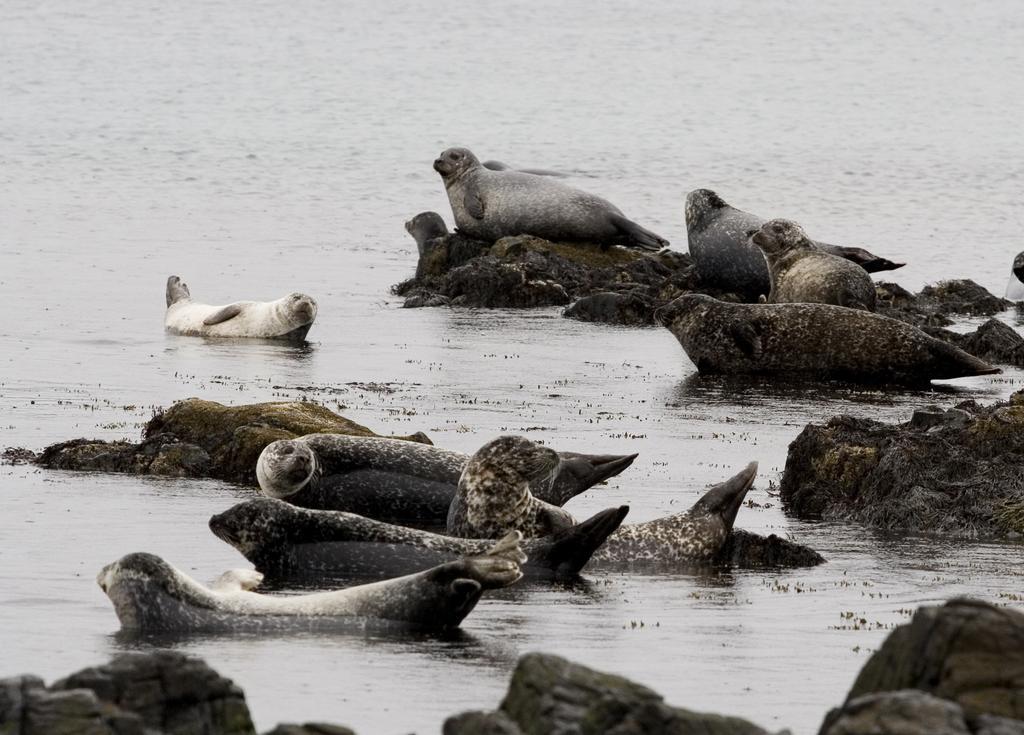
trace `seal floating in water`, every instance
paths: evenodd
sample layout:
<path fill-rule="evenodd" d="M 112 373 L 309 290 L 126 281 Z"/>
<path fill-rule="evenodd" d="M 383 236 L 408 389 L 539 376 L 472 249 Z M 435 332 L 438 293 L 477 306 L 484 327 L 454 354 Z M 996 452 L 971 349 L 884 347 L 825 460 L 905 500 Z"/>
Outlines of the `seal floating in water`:
<path fill-rule="evenodd" d="M 685 210 L 689 249 L 701 281 L 707 285 L 736 293 L 748 301 L 754 302 L 762 295 L 767 296 L 770 290 L 769 272 L 763 256 L 757 247 L 749 241 L 748 233 L 761 227 L 765 219 L 732 207 L 714 192 L 707 189 L 698 189 L 688 193 Z M 861 248 L 837 246 L 813 240 L 815 246 L 824 251 L 850 260 L 870 272 L 896 269 L 903 265 L 874 255 Z"/>
<path fill-rule="evenodd" d="M 443 564 L 419 573 L 342 590 L 286 597 L 265 595 L 251 591 L 262 578 L 260 574 L 243 571 L 228 573 L 212 587 L 205 587 L 153 554 L 132 553 L 103 568 L 96 580 L 112 602 L 123 629 L 141 632 L 175 632 L 260 630 L 327 629 L 372 623 L 427 629 L 447 629 L 457 627 L 486 590 L 509 586 L 522 577 L 519 566 L 525 559 L 519 546 L 520 534 L 512 532 L 483 554 Z"/>
<path fill-rule="evenodd" d="M 1024 252 L 1020 252 L 1013 261 L 1010 278 L 1006 289 L 1005 298 L 1014 301 L 1024 301 Z"/>
<path fill-rule="evenodd" d="M 482 554 L 494 543 L 490 540 L 464 539 L 389 524 L 349 513 L 299 508 L 280 500 L 262 498 L 241 503 L 211 518 L 209 525 L 214 534 L 234 547 L 260 571 L 278 580 L 315 579 L 321 583 L 324 576 L 384 578 L 417 571 L 461 557 Z M 521 570 L 529 579 L 576 576 L 606 538 L 619 527 L 628 510 L 628 506 L 608 509 L 573 527 L 545 537 L 524 540 L 521 545 L 527 559 Z"/>
<path fill-rule="evenodd" d="M 459 479 L 457 493 L 450 506 L 447 522 L 447 533 L 464 538 L 498 538 L 512 530 L 519 530 L 528 538 L 547 535 L 573 526 L 576 522 L 567 511 L 536 498 L 531 491 L 531 485 L 549 485 L 559 464 L 558 454 L 553 450 L 523 437 L 506 435 L 485 444 L 469 460 Z"/>
<path fill-rule="evenodd" d="M 178 335 L 232 338 L 255 338 L 303 341 L 317 316 L 317 302 L 310 297 L 300 293 L 293 293 L 275 301 L 267 302 L 242 301 L 223 306 L 213 306 L 193 302 L 187 285 L 177 276 L 170 276 L 167 283 L 165 325 L 166 331 Z"/>
<path fill-rule="evenodd" d="M 729 304 L 701 294 L 687 294 L 656 311 L 656 319 L 673 333 L 701 374 L 757 373 L 799 377 L 833 378 L 864 382 L 920 384 L 933 380 L 999 373 L 997 368 L 904 322 L 872 313 L 824 304 Z"/>
<path fill-rule="evenodd" d="M 265 495 L 308 508 L 347 511 L 375 519 L 437 527 L 444 527 L 462 473 L 469 459 L 468 455 L 431 446 L 398 440 L 329 434 L 311 434 L 297 439 L 275 441 L 262 450 L 255 473 Z M 589 455 L 561 452 L 552 484 L 538 480 L 532 485 L 533 493 L 546 502 L 561 505 L 594 485 L 620 473 L 632 464 L 637 455 Z"/>
<path fill-rule="evenodd" d="M 449 148 L 433 163 L 444 182 L 457 226 L 464 235 L 493 242 L 505 236 L 530 235 L 553 241 L 578 241 L 609 245 L 618 243 L 654 251 L 667 247 L 668 241 L 625 217 L 619 209 L 606 200 L 551 179 L 515 171 L 494 171 L 484 168 L 472 152 L 464 148 Z"/>
<path fill-rule="evenodd" d="M 771 287 L 767 303 L 824 303 L 875 312 L 876 298 L 874 283 L 864 269 L 849 261 L 816 248 L 801 226 L 789 220 L 776 219 L 765 223 L 752 236 L 752 242 L 764 252 L 769 267 Z"/>

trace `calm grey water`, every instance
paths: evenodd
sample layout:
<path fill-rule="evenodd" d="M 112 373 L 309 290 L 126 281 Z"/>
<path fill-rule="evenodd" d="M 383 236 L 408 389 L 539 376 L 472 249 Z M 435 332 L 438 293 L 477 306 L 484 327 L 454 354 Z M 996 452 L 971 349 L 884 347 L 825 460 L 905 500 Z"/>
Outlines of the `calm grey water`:
<path fill-rule="evenodd" d="M 852 527 L 787 520 L 770 491 L 790 442 L 806 422 L 843 412 L 901 421 L 920 403 L 1000 398 L 1024 386 L 1020 370 L 931 393 L 799 391 L 701 380 L 666 330 L 626 330 L 569 322 L 552 309 L 517 313 L 401 309 L 387 287 L 412 273 L 415 248 L 402 222 L 424 208 L 451 214 L 431 160 L 447 145 L 467 145 L 485 158 L 573 171 L 575 184 L 607 196 L 640 222 L 686 249 L 682 204 L 686 191 L 707 185 L 744 210 L 797 219 L 823 241 L 864 245 L 909 266 L 889 276 L 910 289 L 946 277 L 969 277 L 998 292 L 1021 242 L 1024 5 L 1007 0 L 961 6 L 921 2 L 635 3 L 271 2 L 258 0 L 57 2 L 2 1 L 0 24 L 0 445 L 36 447 L 78 436 L 134 438 L 156 407 L 190 395 L 236 403 L 311 395 L 384 434 L 426 430 L 438 444 L 469 452 L 501 432 L 526 432 L 562 449 L 642 453 L 629 473 L 569 504 L 579 516 L 628 501 L 633 522 L 686 508 L 704 488 L 757 459 L 762 474 L 738 525 L 792 536 L 821 550 L 830 563 L 809 571 L 693 576 L 590 575 L 581 587 L 520 587 L 484 599 L 455 640 L 362 637 L 200 638 L 142 644 L 116 636 L 117 620 L 93 578 L 102 565 L 130 551 L 151 550 L 205 582 L 245 561 L 206 530 L 207 518 L 252 492 L 215 482 L 172 481 L 0 467 L 0 640 L 4 675 L 32 671 L 51 679 L 139 645 L 170 645 L 201 656 L 244 686 L 258 724 L 316 719 L 347 723 L 363 733 L 433 733 L 450 712 L 497 705 L 517 655 L 534 649 L 554 652 L 651 684 L 677 705 L 746 716 L 767 727 L 813 732 L 827 708 L 840 701 L 869 653 L 911 608 L 962 594 L 1020 606 L 1022 546 L 930 538 L 886 538 Z M 303 289 L 321 303 L 310 348 L 210 343 L 162 334 L 164 280 L 173 272 L 186 278 L 198 300 L 269 299 Z M 869 622 L 855 631 L 843 615 L 851 612 Z"/>

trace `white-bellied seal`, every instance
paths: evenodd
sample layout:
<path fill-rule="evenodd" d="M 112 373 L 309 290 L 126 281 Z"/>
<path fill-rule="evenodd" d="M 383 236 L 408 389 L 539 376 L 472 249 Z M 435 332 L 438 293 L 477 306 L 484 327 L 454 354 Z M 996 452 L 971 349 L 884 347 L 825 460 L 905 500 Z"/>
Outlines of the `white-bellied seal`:
<path fill-rule="evenodd" d="M 1024 252 L 1020 252 L 1015 258 L 1012 265 L 1010 279 L 1006 289 L 1005 298 L 1014 301 L 1024 301 Z"/>
<path fill-rule="evenodd" d="M 435 161 L 433 166 L 443 179 L 458 229 L 465 235 L 488 241 L 495 241 L 505 236 L 531 235 L 553 241 L 589 242 L 603 245 L 620 244 L 656 251 L 668 246 L 668 241 L 628 219 L 610 202 L 547 177 L 541 177 L 516 171 L 493 171 L 483 167 L 472 152 L 464 148 L 449 148 Z"/>
<path fill-rule="evenodd" d="M 230 338 L 278 339 L 296 341 L 303 341 L 317 316 L 317 302 L 309 296 L 299 293 L 294 293 L 272 302 L 240 301 L 222 307 L 193 302 L 187 285 L 177 276 L 170 276 L 167 280 L 165 326 L 166 331 L 178 335 Z"/>
<path fill-rule="evenodd" d="M 697 189 L 687 194 L 685 211 L 689 248 L 699 277 L 705 285 L 735 293 L 750 302 L 756 302 L 761 295 L 767 296 L 770 290 L 768 267 L 760 251 L 749 239 L 749 233 L 761 227 L 765 220 L 758 216 L 732 207 L 713 191 L 706 189 Z M 837 246 L 813 240 L 815 246 L 826 252 L 851 260 L 869 272 L 897 269 L 903 265 L 874 255 L 861 248 Z"/>
<path fill-rule="evenodd" d="M 471 456 L 460 476 L 457 491 L 449 509 L 446 529 L 448 534 L 464 538 L 500 538 L 511 530 L 520 530 L 527 539 L 547 535 L 575 526 L 575 519 L 566 510 L 536 498 L 530 490 L 533 485 L 545 486 L 551 483 L 560 461 L 556 451 L 521 436 L 505 435 L 487 443 Z"/>
<path fill-rule="evenodd" d="M 524 168 L 513 166 L 496 160 L 483 161 L 482 166 L 493 171 L 516 171 L 528 174 L 542 176 L 548 176 L 564 178 L 567 174 L 557 171 L 539 168 Z"/>
<path fill-rule="evenodd" d="M 789 220 L 775 219 L 764 223 L 750 238 L 763 252 L 769 267 L 771 285 L 767 303 L 824 303 L 874 312 L 876 304 L 876 293 L 873 281 L 865 270 L 852 262 L 816 248 L 801 226 Z"/>
<path fill-rule="evenodd" d="M 699 294 L 687 294 L 658 309 L 655 318 L 672 332 L 701 374 L 759 373 L 802 378 L 842 379 L 860 382 L 922 384 L 931 380 L 999 373 L 999 369 L 906 323 L 877 314 L 825 304 L 730 304 Z"/>
<path fill-rule="evenodd" d="M 486 553 L 439 565 L 419 573 L 335 591 L 293 596 L 271 596 L 250 591 L 262 577 L 245 571 L 222 576 L 214 589 L 204 586 L 153 554 L 132 553 L 103 568 L 96 580 L 112 602 L 123 629 L 145 633 L 256 630 L 299 630 L 362 627 L 372 624 L 430 629 L 456 628 L 477 603 L 483 591 L 509 586 L 521 578 L 520 565 L 525 559 L 519 546 L 520 534 L 512 533 L 498 541 Z"/>
<path fill-rule="evenodd" d="M 441 215 L 432 211 L 425 211 L 416 215 L 405 223 L 405 229 L 416 241 L 419 254 L 423 255 L 427 243 L 431 240 L 447 236 L 449 231 Z"/>
<path fill-rule="evenodd" d="M 268 445 L 260 455 L 256 469 L 257 479 L 265 495 L 308 508 L 346 511 L 376 519 L 434 527 L 444 527 L 463 470 L 469 460 L 468 455 L 432 446 L 392 439 L 331 434 L 312 434 L 292 440 L 279 440 Z M 532 492 L 545 501 L 559 506 L 594 485 L 618 474 L 631 465 L 637 455 L 590 455 L 562 452 L 553 483 L 535 481 Z"/>
<path fill-rule="evenodd" d="M 234 547 L 261 572 L 277 580 L 300 580 L 312 578 L 322 583 L 323 576 L 384 578 L 408 573 L 465 556 L 481 554 L 493 544 L 492 540 L 458 538 L 372 520 L 356 514 L 300 508 L 279 500 L 262 498 L 238 504 L 210 518 L 209 525 L 214 534 Z M 521 546 L 528 559 L 521 569 L 527 578 L 575 577 L 610 534 L 616 530 L 628 511 L 628 506 L 608 509 L 573 527 L 548 536 L 522 541 Z"/>

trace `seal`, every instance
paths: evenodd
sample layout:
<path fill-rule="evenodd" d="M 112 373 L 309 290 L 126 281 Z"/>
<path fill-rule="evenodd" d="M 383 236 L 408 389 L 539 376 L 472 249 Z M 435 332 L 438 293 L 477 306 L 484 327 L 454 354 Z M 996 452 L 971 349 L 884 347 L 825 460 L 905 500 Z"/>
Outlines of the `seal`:
<path fill-rule="evenodd" d="M 405 229 L 416 241 L 419 254 L 423 256 L 428 241 L 447 236 L 449 231 L 441 215 L 432 211 L 426 211 L 416 215 L 405 223 Z"/>
<path fill-rule="evenodd" d="M 482 167 L 495 171 L 518 171 L 523 173 L 541 176 L 548 176 L 566 178 L 568 175 L 562 172 L 547 169 L 537 168 L 525 168 L 515 167 L 500 161 L 494 160 L 489 160 L 482 163 Z"/>
<path fill-rule="evenodd" d="M 697 189 L 687 194 L 685 211 L 690 255 L 694 261 L 698 276 L 705 285 L 735 293 L 750 302 L 756 302 L 761 295 L 767 296 L 771 289 L 768 268 L 760 251 L 749 239 L 749 233 L 760 228 L 766 220 L 758 216 L 732 207 L 713 191 L 706 189 Z M 869 272 L 897 269 L 904 265 L 875 255 L 862 248 L 837 246 L 818 241 L 812 241 L 817 248 L 852 261 Z"/>
<path fill-rule="evenodd" d="M 326 577 L 339 578 L 362 577 L 380 579 L 414 572 L 462 557 L 483 554 L 494 542 L 488 540 L 459 538 L 385 523 L 349 513 L 300 508 L 280 500 L 262 498 L 241 503 L 210 518 L 209 526 L 216 536 L 235 548 L 262 573 L 278 582 L 292 583 L 310 581 L 323 586 Z M 522 541 L 521 546 L 528 559 L 520 569 L 529 580 L 576 577 L 606 538 L 619 527 L 629 507 L 608 508 L 574 527 L 547 536 Z"/>
<path fill-rule="evenodd" d="M 701 374 L 759 373 L 798 378 L 840 379 L 868 383 L 926 384 L 931 380 L 1000 373 L 999 369 L 904 322 L 868 312 L 823 304 L 727 304 L 702 294 L 686 294 L 656 311 L 657 320 L 671 331 Z"/>
<path fill-rule="evenodd" d="M 1010 279 L 1007 286 L 1005 296 L 1008 299 L 1014 301 L 1024 301 L 1024 252 L 1020 252 L 1015 258 L 1012 265 Z"/>
<path fill-rule="evenodd" d="M 472 152 L 464 148 L 449 148 L 434 163 L 434 167 L 443 179 L 458 229 L 468 236 L 487 241 L 495 241 L 505 236 L 531 235 L 552 241 L 589 242 L 607 246 L 621 244 L 656 252 L 669 245 L 668 241 L 628 219 L 610 202 L 552 179 L 516 171 L 493 171 L 483 167 Z"/>
<path fill-rule="evenodd" d="M 752 234 L 751 241 L 763 251 L 769 267 L 771 287 L 767 303 L 822 303 L 860 309 L 873 312 L 876 305 L 876 294 L 873 281 L 864 269 L 849 261 L 816 248 L 801 226 L 789 220 L 775 219 L 765 223 Z"/>
<path fill-rule="evenodd" d="M 312 434 L 292 440 L 277 440 L 265 447 L 257 462 L 256 475 L 264 495 L 307 508 L 345 511 L 376 519 L 435 528 L 444 527 L 463 471 L 470 459 L 468 455 L 432 446 L 392 439 L 331 434 Z M 619 474 L 632 464 L 637 455 L 590 455 L 561 451 L 554 481 L 550 485 L 540 481 L 531 484 L 532 490 L 541 500 L 559 506 L 598 483 Z"/>
<path fill-rule="evenodd" d="M 558 454 L 553 450 L 521 436 L 505 435 L 485 444 L 469 460 L 459 479 L 457 493 L 450 506 L 447 521 L 447 534 L 465 538 L 498 538 L 512 530 L 520 530 L 527 539 L 546 535 L 575 526 L 575 520 L 567 511 L 536 498 L 531 491 L 531 485 L 551 483 L 560 461 Z"/>
<path fill-rule="evenodd" d="M 193 302 L 187 285 L 177 276 L 170 276 L 167 281 L 166 298 L 165 328 L 167 332 L 179 335 L 230 338 L 253 338 L 304 341 L 316 317 L 318 304 L 310 297 L 300 293 L 293 293 L 275 301 L 267 302 L 242 301 L 223 306 L 213 306 Z"/>
<path fill-rule="evenodd" d="M 512 532 L 493 545 L 486 553 L 442 564 L 421 572 L 380 582 L 335 591 L 293 596 L 265 595 L 252 591 L 263 576 L 248 571 L 230 572 L 211 587 L 204 586 L 153 554 L 132 553 L 102 568 L 96 580 L 109 598 L 124 630 L 149 633 L 256 630 L 262 632 L 278 630 L 315 630 L 354 627 L 360 629 L 372 623 L 388 628 L 455 629 L 476 604 L 484 591 L 508 586 L 521 579 L 520 565 L 525 559 L 519 546 L 520 535 Z"/>

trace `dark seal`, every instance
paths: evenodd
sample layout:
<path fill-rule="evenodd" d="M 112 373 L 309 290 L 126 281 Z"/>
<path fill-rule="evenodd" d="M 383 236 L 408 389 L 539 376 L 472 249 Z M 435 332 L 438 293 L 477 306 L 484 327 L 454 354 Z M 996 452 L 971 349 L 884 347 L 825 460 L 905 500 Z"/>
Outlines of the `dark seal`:
<path fill-rule="evenodd" d="M 619 209 L 606 200 L 547 177 L 507 170 L 493 171 L 482 166 L 474 154 L 466 148 L 449 148 L 435 161 L 433 166 L 443 179 L 458 229 L 464 234 L 481 240 L 494 241 L 506 236 L 531 235 L 555 242 L 588 242 L 604 245 L 621 244 L 656 252 L 669 245 L 668 241 L 625 217 Z"/>
<path fill-rule="evenodd" d="M 871 383 L 925 384 L 929 381 L 997 373 L 1001 370 L 906 323 L 876 314 L 824 304 L 734 304 L 718 301 L 706 295 L 688 294 L 659 309 L 655 317 L 674 334 L 701 374 L 768 374 L 801 378 L 837 379 Z"/>
<path fill-rule="evenodd" d="M 1010 278 L 1006 290 L 1005 297 L 1010 300 L 1019 302 L 1024 300 L 1024 252 L 1020 252 L 1015 258 L 1012 265 Z"/>
<path fill-rule="evenodd" d="M 416 241 L 419 254 L 423 255 L 426 249 L 427 243 L 431 240 L 447 236 L 449 231 L 441 215 L 432 211 L 426 211 L 416 215 L 405 223 L 405 229 Z"/>

